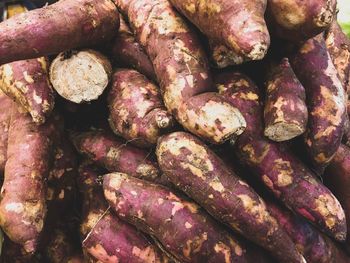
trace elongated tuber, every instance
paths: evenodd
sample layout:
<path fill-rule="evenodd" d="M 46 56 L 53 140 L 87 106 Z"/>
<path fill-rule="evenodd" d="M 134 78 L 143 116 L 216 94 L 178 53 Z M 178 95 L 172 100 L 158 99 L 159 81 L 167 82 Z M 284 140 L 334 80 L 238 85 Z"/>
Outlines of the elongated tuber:
<path fill-rule="evenodd" d="M 244 74 L 230 70 L 217 75 L 216 80 L 217 86 L 221 94 L 225 96 L 233 105 L 240 109 L 247 121 L 247 129 L 237 140 L 235 145 L 232 150 L 238 157 L 242 164 L 261 180 L 270 191 L 289 208 L 298 214 L 304 217 L 317 226 L 323 231 L 340 241 L 345 241 L 347 232 L 344 212 L 339 202 L 329 190 L 295 157 L 286 149 L 281 145 L 268 140 L 263 135 L 263 115 L 259 91 L 255 84 Z"/>
<path fill-rule="evenodd" d="M 10 18 L 0 24 L 0 65 L 15 61 L 50 55 L 76 48 L 89 46 L 103 42 L 113 38 L 118 31 L 119 25 L 119 17 L 116 6 L 109 0 L 63 0 L 51 5 L 30 11 Z"/>
<path fill-rule="evenodd" d="M 236 1 L 214 0 L 203 1 L 195 0 L 170 0 L 171 3 L 206 35 L 210 40 L 219 44 L 227 48 L 232 55 L 232 64 L 240 64 L 245 61 L 254 60 L 259 60 L 263 58 L 267 52 L 270 42 L 269 33 L 264 19 L 264 15 L 267 3 L 266 0 L 242 1 L 234 0 Z"/>
<path fill-rule="evenodd" d="M 291 58 L 291 64 L 297 76 L 305 88 L 307 97 L 307 102 L 309 113 L 309 120 L 305 140 L 308 153 L 315 170 L 321 173 L 331 160 L 339 147 L 343 135 L 346 116 L 346 105 L 347 101 L 344 89 L 326 47 L 325 41 L 322 35 L 318 36 L 307 41 L 300 48 Z"/>
<path fill-rule="evenodd" d="M 149 153 L 145 151 L 129 144 L 110 133 L 102 130 L 97 130 L 74 134 L 73 137 L 73 142 L 77 150 L 111 172 L 121 172 L 128 173 L 133 176 L 153 181 L 159 179 L 160 173 L 157 164 L 148 157 Z"/>
<path fill-rule="evenodd" d="M 158 138 L 175 124 L 172 115 L 168 113 L 163 104 L 158 88 L 143 75 L 134 70 L 120 69 L 113 74 L 113 84 L 108 96 L 108 101 L 110 114 L 109 121 L 111 128 L 116 134 L 121 136 L 125 139 L 138 146 L 145 147 L 150 147 L 156 144 Z"/>
<path fill-rule="evenodd" d="M 218 144 L 237 136 L 242 133 L 245 127 L 245 122 L 240 112 L 229 104 L 220 96 L 212 91 L 214 87 L 212 83 L 206 56 L 194 31 L 190 29 L 183 19 L 173 8 L 167 0 L 116 0 L 115 2 L 119 9 L 128 19 L 137 39 L 147 52 L 153 64 L 156 75 L 161 87 L 164 103 L 167 108 L 184 128 L 207 141 Z"/>
<path fill-rule="evenodd" d="M 264 132 L 265 136 L 274 141 L 284 141 L 289 140 L 304 133 L 305 132 L 308 118 L 308 111 L 305 101 L 306 97 L 304 88 L 295 75 L 291 67 L 287 58 L 283 58 L 281 62 L 277 63 L 271 62 L 267 79 L 266 90 L 266 96 L 264 112 L 265 128 Z"/>

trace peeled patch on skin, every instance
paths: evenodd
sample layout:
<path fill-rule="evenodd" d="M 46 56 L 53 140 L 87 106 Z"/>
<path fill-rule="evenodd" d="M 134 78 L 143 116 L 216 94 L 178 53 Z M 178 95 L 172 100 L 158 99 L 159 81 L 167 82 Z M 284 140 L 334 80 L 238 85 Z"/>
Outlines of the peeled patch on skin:
<path fill-rule="evenodd" d="M 331 24 L 336 15 L 336 0 L 311 0 L 307 1 L 299 0 L 268 0 L 267 11 L 267 19 L 272 33 L 283 39 L 295 42 L 301 42 L 313 37 L 314 37 L 327 29 Z"/>
<path fill-rule="evenodd" d="M 346 224 L 343 210 L 339 204 L 339 202 L 325 186 L 295 157 L 286 149 L 280 145 L 272 142 L 264 137 L 262 106 L 258 100 L 246 100 L 246 94 L 251 93 L 255 94 L 259 99 L 259 91 L 257 86 L 247 77 L 241 73 L 232 71 L 228 71 L 216 75 L 216 84 L 219 89 L 221 94 L 228 98 L 228 101 L 240 110 L 247 122 L 247 126 L 246 130 L 237 140 L 235 145 L 232 150 L 244 166 L 248 167 L 253 174 L 259 178 L 272 193 L 290 209 L 309 220 L 321 230 L 325 232 L 332 237 L 340 241 L 345 239 L 346 235 Z M 319 201 L 323 200 L 326 195 L 327 201 L 325 205 L 321 204 Z M 333 207 L 328 207 L 331 203 Z"/>
<path fill-rule="evenodd" d="M 99 52 L 92 50 L 84 50 L 76 53 L 72 51 L 72 54 L 62 53 L 55 58 L 50 67 L 50 80 L 55 90 L 64 98 L 75 103 L 90 102 L 88 101 L 96 100 L 104 91 L 108 84 L 112 74 L 112 68 L 111 64 L 107 58 Z"/>
<path fill-rule="evenodd" d="M 44 123 L 53 110 L 55 101 L 53 89 L 49 81 L 48 70 L 48 63 L 47 58 L 42 57 L 42 58 L 20 61 L 18 61 L 3 65 L 0 68 L 0 87 L 5 94 L 13 99 L 18 104 L 26 110 L 31 115 L 34 122 L 38 124 Z"/>
<path fill-rule="evenodd" d="M 174 194 L 167 188 L 131 177 L 126 175 L 118 174 L 108 174 L 104 176 L 104 190 L 105 196 L 111 207 L 114 211 L 126 221 L 132 224 L 144 232 L 152 235 L 173 257 L 182 262 L 192 262 L 196 263 L 205 262 L 248 262 L 248 260 L 245 247 L 230 233 L 223 229 L 195 204 L 184 200 Z M 116 179 L 119 183 L 117 188 L 113 188 L 113 183 Z"/>
<path fill-rule="evenodd" d="M 283 58 L 281 62 L 270 65 L 266 89 L 266 97 L 264 111 L 265 128 L 264 133 L 269 139 L 276 141 L 284 141 L 289 140 L 302 134 L 305 132 L 308 119 L 308 111 L 305 101 L 306 97 L 304 88 L 295 75 L 291 67 L 287 58 Z"/>
<path fill-rule="evenodd" d="M 322 35 L 321 35 L 307 41 L 291 59 L 293 68 L 296 74 L 305 88 L 307 96 L 309 115 L 309 121 L 305 140 L 307 149 L 311 160 L 315 169 L 321 172 L 329 163 L 333 157 L 339 146 L 344 132 L 346 115 L 346 98 L 344 89 L 341 82 L 338 77 L 337 72 L 333 64 Z"/>
<path fill-rule="evenodd" d="M 268 49 L 270 42 L 269 34 L 265 23 L 264 16 L 267 1 L 263 0 L 249 1 L 250 2 L 235 1 L 213 0 L 208 1 L 188 0 L 171 0 L 170 2 L 208 37 L 213 44 L 213 56 L 214 60 L 219 67 L 224 67 L 230 65 L 240 64 L 245 61 L 262 59 L 265 55 Z"/>
<path fill-rule="evenodd" d="M 216 94 L 209 93 L 213 88 L 209 71 L 209 67 L 205 52 L 201 47 L 199 39 L 175 10 L 167 0 L 150 1 L 138 0 L 118 0 L 116 4 L 123 14 L 127 16 L 138 40 L 145 49 L 153 64 L 156 75 L 161 87 L 164 104 L 168 110 L 184 128 L 207 141 L 216 144 L 220 144 L 239 135 L 246 126 L 240 113 L 230 105 L 226 104 L 225 100 Z M 211 100 L 220 110 L 224 104 L 226 113 L 213 119 L 204 107 Z M 194 119 L 200 120 L 196 123 Z"/>
<path fill-rule="evenodd" d="M 134 144 L 141 147 L 150 147 L 155 144 L 158 138 L 164 133 L 171 129 L 174 124 L 173 116 L 168 113 L 162 101 L 158 87 L 141 74 L 134 70 L 124 69 L 119 69 L 113 74 L 112 86 L 108 98 L 108 104 L 110 113 L 109 122 L 111 127 L 114 132 Z"/>
<path fill-rule="evenodd" d="M 252 188 L 238 178 L 223 162 L 220 158 L 194 136 L 184 132 L 175 132 L 160 138 L 158 142 L 156 153 L 160 167 L 166 176 L 178 189 L 183 191 L 192 198 L 211 214 L 212 216 L 228 225 L 248 239 L 258 244 L 268 250 L 277 258 L 292 262 L 302 262 L 302 258 L 285 232 L 281 230 L 276 220 L 269 213 L 264 202 L 255 192 Z M 287 182 L 287 178 L 283 178 L 283 183 Z M 280 249 L 276 252 L 277 247 Z"/>
<path fill-rule="evenodd" d="M 0 213 L 0 223 L 2 228 L 11 240 L 16 243 L 21 245 L 27 253 L 31 253 L 35 252 L 38 244 L 40 234 L 43 228 L 43 223 L 46 213 L 46 186 L 45 182 L 48 176 L 49 170 L 49 158 L 52 154 L 53 136 L 53 132 L 56 128 L 51 118 L 42 126 L 36 126 L 28 115 L 20 110 L 14 103 L 11 109 L 11 118 L 8 139 L 8 159 L 6 163 L 4 181 L 1 192 Z M 19 188 L 26 189 L 26 191 L 18 191 Z"/>

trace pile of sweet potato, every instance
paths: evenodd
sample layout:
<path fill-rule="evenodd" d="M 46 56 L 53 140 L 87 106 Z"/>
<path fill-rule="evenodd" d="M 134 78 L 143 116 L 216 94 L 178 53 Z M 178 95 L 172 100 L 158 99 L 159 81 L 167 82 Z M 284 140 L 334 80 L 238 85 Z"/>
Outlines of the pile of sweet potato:
<path fill-rule="evenodd" d="M 61 0 L 54 3 L 13 15 L 11 10 L 0 24 L 0 174 L 2 186 L 0 194 L 0 227 L 4 234 L 0 262 L 18 262 L 187 263 L 305 263 L 350 263 L 350 117 L 350 41 L 337 23 L 337 0 L 243 0 Z"/>

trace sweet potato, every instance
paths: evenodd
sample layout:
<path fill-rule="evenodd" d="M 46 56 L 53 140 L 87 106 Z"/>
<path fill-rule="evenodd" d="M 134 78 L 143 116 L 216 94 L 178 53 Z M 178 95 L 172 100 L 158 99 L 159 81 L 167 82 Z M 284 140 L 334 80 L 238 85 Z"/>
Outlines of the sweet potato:
<path fill-rule="evenodd" d="M 280 224 L 290 236 L 300 251 L 304 256 L 307 262 L 312 263 L 344 263 L 349 262 L 350 258 L 329 238 L 322 234 L 302 218 L 296 215 L 284 208 L 269 200 L 267 203 L 269 210 L 272 214 L 280 223 Z"/>
<path fill-rule="evenodd" d="M 48 60 L 43 57 L 35 59 L 18 61 L 3 65 L 0 68 L 0 87 L 4 93 L 10 97 L 25 109 L 31 115 L 34 122 L 38 124 L 44 123 L 47 118 L 51 113 L 54 107 L 54 92 L 48 78 Z"/>
<path fill-rule="evenodd" d="M 61 53 L 54 59 L 50 67 L 50 80 L 54 88 L 58 93 L 61 96 L 66 99 L 75 103 L 90 102 L 88 101 L 96 100 L 103 92 L 107 87 L 112 74 L 112 66 L 108 59 L 102 54 L 89 48 L 88 50 L 72 51 Z"/>
<path fill-rule="evenodd" d="M 265 248 L 274 256 L 282 262 L 303 262 L 304 260 L 298 252 L 290 238 L 281 228 L 275 218 L 270 215 L 263 200 L 257 195 L 253 189 L 240 179 L 226 166 L 222 160 L 203 143 L 190 134 L 182 132 L 175 132 L 160 138 L 158 142 L 156 154 L 161 169 L 170 181 L 178 188 L 183 191 L 209 212 L 212 216 L 226 224 L 246 238 Z"/>
<path fill-rule="evenodd" d="M 297 42 L 306 40 L 313 37 L 327 29 L 331 24 L 336 14 L 336 0 L 310 0 L 306 1 L 300 0 L 290 0 L 286 1 L 282 0 L 268 0 L 267 11 L 267 16 L 270 28 L 272 32 L 279 37 L 290 41 Z"/>
<path fill-rule="evenodd" d="M 338 201 L 328 189 L 296 158 L 286 149 L 281 145 L 268 140 L 263 135 L 263 116 L 261 102 L 259 98 L 259 91 L 255 84 L 245 75 L 231 70 L 220 74 L 216 76 L 216 82 L 221 94 L 227 98 L 233 105 L 240 109 L 247 121 L 247 129 L 237 140 L 232 152 L 236 154 L 241 163 L 264 183 L 269 190 L 290 209 L 304 217 L 317 226 L 322 230 L 337 240 L 342 241 L 346 240 L 346 225 L 344 212 Z"/>
<path fill-rule="evenodd" d="M 236 64 L 240 64 L 245 61 L 254 60 L 259 60 L 263 58 L 267 52 L 270 42 L 269 33 L 264 19 L 264 15 L 267 3 L 266 0 L 242 1 L 234 0 L 236 1 L 214 0 L 205 1 L 193 0 L 169 0 L 173 5 L 205 34 L 210 39 L 227 47 L 233 55 L 232 61 Z"/>
<path fill-rule="evenodd" d="M 121 262 L 146 263 L 150 262 L 154 263 L 167 262 L 167 258 L 157 247 L 150 243 L 144 235 L 132 226 L 122 221 L 112 214 L 108 208 L 108 204 L 104 198 L 102 186 L 97 183 L 99 174 L 99 170 L 87 163 L 83 163 L 79 169 L 79 186 L 84 195 L 82 232 L 83 238 L 83 249 L 100 262 Z"/>
<path fill-rule="evenodd" d="M 345 93 L 329 54 L 327 50 L 325 42 L 321 34 L 305 42 L 296 53 L 292 55 L 291 62 L 293 68 L 297 76 L 305 88 L 307 97 L 307 102 L 309 113 L 309 120 L 307 130 L 305 137 L 306 147 L 314 169 L 322 173 L 325 166 L 327 166 L 336 152 L 341 142 L 344 130 L 344 126 L 346 117 L 346 98 Z"/>
<path fill-rule="evenodd" d="M 350 93 L 350 39 L 342 30 L 336 19 L 332 23 L 329 29 L 326 34 L 326 43 L 328 51 L 329 52 L 334 65 L 337 70 L 340 80 L 342 81 L 343 87 L 347 92 L 348 97 Z"/>
<path fill-rule="evenodd" d="M 350 197 L 349 193 L 350 181 L 350 148 L 345 145 L 341 145 L 338 149 L 334 158 L 330 164 L 327 168 L 325 172 L 324 179 L 325 184 L 332 190 L 335 195 L 340 201 L 340 202 L 343 207 L 346 214 L 347 222 L 348 229 L 350 229 Z M 346 241 L 346 248 L 350 254 L 350 237 L 348 237 Z"/>
<path fill-rule="evenodd" d="M 265 136 L 274 141 L 282 141 L 289 140 L 304 133 L 305 132 L 308 118 L 308 113 L 305 101 L 306 100 L 305 89 L 295 75 L 286 57 L 280 63 L 271 62 L 269 69 L 266 87 L 266 96 L 264 112 L 265 129 L 264 132 Z"/>
<path fill-rule="evenodd" d="M 36 126 L 31 120 L 32 119 L 15 104 L 12 108 L 10 125 L 8 139 L 7 161 L 5 167 L 4 183 L 1 190 L 0 213 L 0 225 L 12 241 L 23 246 L 26 252 L 30 253 L 35 251 L 37 246 L 39 236 L 43 228 L 44 219 L 46 214 L 46 181 L 49 171 L 49 160 L 52 153 L 54 122 L 51 120 L 40 126 Z"/>
<path fill-rule="evenodd" d="M 2 175 L 4 171 L 5 165 L 7 158 L 7 151 L 8 133 L 11 114 L 10 115 L 10 110 L 12 106 L 12 102 L 10 98 L 8 97 L 0 90 L 0 175 Z"/>
<path fill-rule="evenodd" d="M 116 5 L 128 19 L 138 41 L 145 49 L 153 64 L 156 75 L 161 87 L 164 103 L 167 108 L 184 128 L 205 140 L 214 144 L 218 144 L 237 136 L 243 132 L 245 125 L 244 119 L 238 110 L 230 105 L 220 96 L 212 91 L 214 87 L 210 75 L 208 63 L 206 56 L 194 31 L 190 29 L 181 16 L 175 11 L 167 0 L 115 0 Z"/>
<path fill-rule="evenodd" d="M 122 219 L 132 224 L 144 232 L 151 235 L 174 257 L 181 262 L 189 262 L 193 263 L 200 262 L 248 262 L 245 249 L 237 240 L 233 235 L 222 228 L 207 214 L 201 210 L 199 206 L 176 195 L 167 188 L 120 173 L 105 174 L 103 185 L 105 197 L 112 209 Z"/>
<path fill-rule="evenodd" d="M 125 139 L 138 146 L 143 147 L 151 147 L 157 143 L 157 139 L 174 125 L 174 121 L 172 115 L 168 113 L 163 104 L 158 88 L 143 75 L 134 70 L 124 69 L 118 69 L 113 76 L 113 84 L 108 96 L 108 102 L 110 113 L 109 122 L 112 129 L 116 134 L 121 136 Z"/>
<path fill-rule="evenodd" d="M 51 5 L 24 13 L 8 19 L 0 24 L 0 65 L 15 61 L 33 58 L 49 55 L 76 48 L 89 46 L 112 39 L 118 31 L 119 25 L 119 17 L 116 6 L 109 0 L 63 0 Z"/>
<path fill-rule="evenodd" d="M 141 45 L 137 41 L 134 35 L 122 16 L 120 16 L 120 25 L 119 32 L 113 42 L 111 50 L 113 60 L 119 65 L 135 69 L 153 81 L 157 80 L 153 67 L 153 65 L 148 56 Z"/>
<path fill-rule="evenodd" d="M 148 157 L 149 153 L 143 150 L 128 144 L 111 133 L 101 130 L 97 130 L 74 134 L 72 137 L 73 142 L 77 150 L 111 172 L 120 172 L 129 173 L 130 175 L 148 180 L 158 180 L 160 176 L 160 172 L 156 163 Z"/>

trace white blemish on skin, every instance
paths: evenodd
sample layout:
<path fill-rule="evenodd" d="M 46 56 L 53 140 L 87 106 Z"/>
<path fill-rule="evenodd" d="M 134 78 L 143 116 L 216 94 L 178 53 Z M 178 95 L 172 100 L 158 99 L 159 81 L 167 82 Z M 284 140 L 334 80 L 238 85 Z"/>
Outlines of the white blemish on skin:
<path fill-rule="evenodd" d="M 132 250 L 132 254 L 137 257 L 141 259 L 141 262 L 156 262 L 156 257 L 155 252 L 151 246 L 144 248 L 146 249 L 141 249 L 135 246 L 134 246 Z"/>
<path fill-rule="evenodd" d="M 188 229 L 192 228 L 192 224 L 191 224 L 188 222 L 186 222 L 185 225 L 186 229 Z"/>
<path fill-rule="evenodd" d="M 174 205 L 172 209 L 171 215 L 174 216 L 176 213 L 177 212 L 185 207 L 184 206 L 182 203 L 178 202 L 172 202 L 173 206 Z"/>
<path fill-rule="evenodd" d="M 131 191 L 131 193 L 133 196 L 137 196 L 138 195 L 136 191 Z"/>
<path fill-rule="evenodd" d="M 32 76 L 28 75 L 28 72 L 26 71 L 24 71 L 23 74 L 25 81 L 30 84 L 34 83 L 34 78 L 33 80 Z"/>
<path fill-rule="evenodd" d="M 24 207 L 22 203 L 8 203 L 10 204 L 6 204 L 5 209 L 5 210 L 9 212 L 13 212 L 19 214 L 17 213 L 22 213 L 24 211 Z"/>
<path fill-rule="evenodd" d="M 34 89 L 33 96 L 33 101 L 34 99 L 35 103 L 40 104 L 42 103 L 42 98 L 36 94 L 36 92 Z"/>

